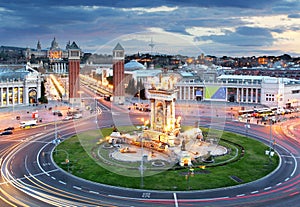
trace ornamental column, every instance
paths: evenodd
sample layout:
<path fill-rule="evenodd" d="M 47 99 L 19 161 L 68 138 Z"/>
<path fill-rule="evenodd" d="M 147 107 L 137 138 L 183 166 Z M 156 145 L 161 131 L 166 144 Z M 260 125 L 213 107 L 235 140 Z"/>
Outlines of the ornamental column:
<path fill-rule="evenodd" d="M 9 87 L 6 87 L 6 104 L 8 107 L 9 103 Z"/>
<path fill-rule="evenodd" d="M 20 87 L 18 87 L 18 104 L 21 104 L 20 99 L 21 99 L 20 96 Z"/>
<path fill-rule="evenodd" d="M 29 103 L 28 91 L 29 89 L 28 90 L 28 85 L 26 81 L 25 81 L 23 93 L 23 104 L 28 105 Z"/>
<path fill-rule="evenodd" d="M 150 106 L 151 110 L 150 115 L 150 129 L 152 130 L 154 129 L 155 121 L 155 99 L 150 99 Z"/>

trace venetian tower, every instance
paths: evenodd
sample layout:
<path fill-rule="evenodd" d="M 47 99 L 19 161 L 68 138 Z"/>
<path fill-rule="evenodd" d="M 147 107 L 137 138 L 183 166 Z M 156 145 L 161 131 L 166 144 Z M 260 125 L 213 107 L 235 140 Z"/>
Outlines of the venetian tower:
<path fill-rule="evenodd" d="M 113 50 L 113 102 L 116 104 L 123 104 L 125 101 L 125 93 L 123 79 L 124 81 L 124 63 L 125 55 L 123 47 L 118 43 Z"/>
<path fill-rule="evenodd" d="M 171 146 L 174 146 L 174 142 L 175 138 L 179 133 L 180 127 L 180 117 L 175 118 L 175 105 L 177 89 L 174 86 L 175 81 L 175 77 L 171 74 L 166 72 L 161 73 L 159 79 L 158 83 L 152 83 L 150 89 L 148 89 L 148 97 L 150 100 L 151 107 L 150 120 L 150 129 L 143 132 L 146 137 L 150 137 L 154 140 L 165 143 Z"/>
<path fill-rule="evenodd" d="M 69 79 L 69 102 L 72 104 L 76 104 L 76 105 L 81 103 L 79 91 L 80 91 L 80 82 L 79 78 L 80 68 L 80 54 L 81 50 L 80 49 L 74 41 L 68 48 L 68 59 Z"/>

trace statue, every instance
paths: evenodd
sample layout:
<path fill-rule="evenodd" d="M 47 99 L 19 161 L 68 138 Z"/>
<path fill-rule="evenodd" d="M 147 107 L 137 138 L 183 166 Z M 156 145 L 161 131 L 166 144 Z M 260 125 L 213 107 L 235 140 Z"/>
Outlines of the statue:
<path fill-rule="evenodd" d="M 185 137 L 182 142 L 181 149 L 182 151 L 186 151 L 185 141 Z"/>

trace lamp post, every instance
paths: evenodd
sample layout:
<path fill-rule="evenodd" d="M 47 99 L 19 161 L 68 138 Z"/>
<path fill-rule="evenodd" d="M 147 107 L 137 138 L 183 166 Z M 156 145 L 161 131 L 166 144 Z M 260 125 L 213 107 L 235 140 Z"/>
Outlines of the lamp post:
<path fill-rule="evenodd" d="M 96 97 L 94 97 L 95 107 L 95 122 L 98 129 L 98 122 L 97 115 L 98 117 L 97 105 L 97 101 Z"/>
<path fill-rule="evenodd" d="M 272 160 L 271 158 L 274 154 L 274 151 L 271 150 L 275 148 L 271 145 L 275 144 L 275 139 L 273 143 L 272 136 L 273 138 L 272 131 L 272 124 L 273 120 L 271 119 L 269 119 L 270 127 L 270 139 L 269 143 L 270 141 L 269 146 L 270 144 L 269 149 L 270 150 L 266 150 L 265 153 L 265 154 L 269 156 L 269 160 L 271 164 Z"/>
<path fill-rule="evenodd" d="M 278 121 L 280 119 L 281 109 L 279 109 L 279 106 L 281 108 L 280 103 L 279 105 L 279 100 L 281 103 L 282 95 L 283 94 L 277 94 L 276 97 L 277 104 L 276 117 L 277 115 L 276 121 Z"/>
<path fill-rule="evenodd" d="M 189 168 L 186 176 L 187 184 L 187 190 L 190 190 L 190 177 L 193 177 L 194 175 L 194 169 L 193 168 Z"/>
<path fill-rule="evenodd" d="M 82 103 L 81 94 L 85 92 L 82 91 L 78 91 L 77 93 L 79 94 L 80 103 L 80 107 L 82 107 Z"/>
<path fill-rule="evenodd" d="M 143 178 L 144 174 L 144 170 L 143 155 L 143 139 L 144 139 L 142 136 L 141 145 L 141 159 L 140 170 L 141 180 L 140 187 L 143 188 L 144 186 L 144 182 Z"/>
<path fill-rule="evenodd" d="M 58 139 L 57 126 L 57 117 L 55 117 L 55 134 L 54 141 L 55 139 L 54 143 L 57 145 L 59 143 Z M 57 110 L 57 107 L 54 108 Z M 57 149 L 56 152 L 57 154 Z"/>
<path fill-rule="evenodd" d="M 248 137 L 248 129 L 252 128 L 249 126 L 251 125 L 247 123 L 247 124 L 244 125 L 246 133 L 246 137 Z"/>

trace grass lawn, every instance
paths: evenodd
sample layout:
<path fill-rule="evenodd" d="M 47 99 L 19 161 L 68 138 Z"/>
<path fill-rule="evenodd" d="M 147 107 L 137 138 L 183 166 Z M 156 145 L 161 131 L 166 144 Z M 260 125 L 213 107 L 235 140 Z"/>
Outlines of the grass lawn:
<path fill-rule="evenodd" d="M 231 186 L 256 180 L 270 173 L 278 166 L 279 160 L 278 155 L 273 156 L 271 160 L 264 154 L 268 147 L 260 142 L 240 135 L 228 132 L 222 132 L 222 136 L 219 144 L 229 149 L 229 153 L 225 156 L 215 157 L 215 162 L 208 164 L 198 162 L 194 168 L 194 175 L 188 174 L 190 168 L 170 167 L 168 169 L 154 173 L 147 173 L 152 176 L 146 176 L 148 168 L 145 170 L 144 183 L 144 189 L 167 190 L 197 190 L 217 188 Z M 89 180 L 110 185 L 127 187 L 132 188 L 140 188 L 141 178 L 135 176 L 140 174 L 137 168 L 137 163 L 133 163 L 131 168 L 129 164 L 117 165 L 114 169 L 115 173 L 109 170 L 97 157 L 97 152 L 100 144 L 112 131 L 112 129 L 103 129 L 101 130 L 89 131 L 69 138 L 57 146 L 57 152 L 52 154 L 56 163 L 63 169 L 67 171 L 67 164 L 65 163 L 66 155 L 65 150 L 69 153 L 69 164 L 70 173 L 76 176 Z M 100 148 L 102 158 L 110 155 L 107 150 Z M 122 176 L 121 173 L 125 172 L 134 176 Z M 209 129 L 202 129 L 204 135 Z M 205 169 L 198 168 L 205 165 Z M 123 131 L 129 131 L 124 127 Z"/>

